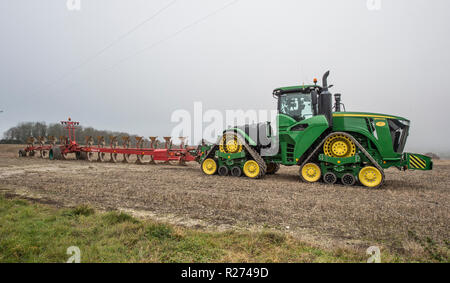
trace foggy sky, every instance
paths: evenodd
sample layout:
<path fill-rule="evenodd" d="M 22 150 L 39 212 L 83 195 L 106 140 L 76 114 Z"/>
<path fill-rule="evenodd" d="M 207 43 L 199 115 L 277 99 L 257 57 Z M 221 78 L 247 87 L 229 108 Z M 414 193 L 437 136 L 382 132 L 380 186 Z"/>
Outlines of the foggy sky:
<path fill-rule="evenodd" d="M 2 0 L 0 4 L 0 111 L 0 134 L 21 121 L 44 121 L 50 124 L 71 117 L 85 126 L 133 133 L 141 135 L 168 135 L 175 124 L 170 123 L 171 113 L 178 108 L 193 111 L 193 102 L 201 100 L 204 109 L 274 109 L 276 105 L 271 93 L 277 87 L 310 83 L 314 77 L 320 78 L 325 70 L 331 70 L 329 82 L 335 85 L 331 92 L 341 92 L 347 110 L 372 112 L 398 115 L 411 119 L 411 130 L 406 149 L 418 151 L 449 151 L 449 95 L 447 83 L 450 77 L 450 20 L 448 16 L 450 0 L 381 0 L 381 10 L 368 10 L 366 0 L 241 0 L 203 19 L 233 0 L 180 0 L 80 68 L 75 68 L 168 4 L 172 0 L 81 0 L 81 11 L 68 11 L 65 0 Z"/>

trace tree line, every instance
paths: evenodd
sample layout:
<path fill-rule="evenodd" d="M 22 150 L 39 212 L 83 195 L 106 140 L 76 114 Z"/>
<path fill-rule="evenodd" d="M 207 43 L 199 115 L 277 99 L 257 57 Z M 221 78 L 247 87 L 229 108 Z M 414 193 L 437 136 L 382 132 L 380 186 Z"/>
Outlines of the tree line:
<path fill-rule="evenodd" d="M 54 136 L 59 140 L 59 136 L 67 136 L 67 131 L 62 124 L 54 123 L 48 125 L 44 122 L 22 122 L 6 131 L 3 138 L 0 143 L 21 144 L 25 143 L 29 137 L 36 137 L 42 136 L 48 138 L 48 136 Z M 97 136 L 104 136 L 107 144 L 110 142 L 109 136 L 130 136 L 133 142 L 136 135 L 129 135 L 128 133 L 103 130 L 98 130 L 91 127 L 86 127 L 78 126 L 75 132 L 75 137 L 78 143 L 84 143 L 87 136 L 93 136 L 95 143 Z"/>

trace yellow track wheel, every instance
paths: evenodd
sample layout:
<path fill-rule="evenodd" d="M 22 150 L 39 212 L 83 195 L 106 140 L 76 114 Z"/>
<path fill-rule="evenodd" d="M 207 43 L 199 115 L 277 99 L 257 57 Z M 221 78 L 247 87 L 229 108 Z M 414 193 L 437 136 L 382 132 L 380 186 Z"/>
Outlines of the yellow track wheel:
<path fill-rule="evenodd" d="M 356 147 L 352 140 L 348 137 L 340 134 L 336 134 L 328 138 L 325 142 L 323 148 L 325 155 L 332 157 L 336 157 L 340 158 L 351 157 L 355 155 L 356 151 Z"/>
<path fill-rule="evenodd" d="M 317 164 L 313 163 L 306 163 L 301 169 L 301 176 L 304 181 L 309 182 L 316 182 L 320 179 L 321 175 L 321 170 L 319 166 Z"/>
<path fill-rule="evenodd" d="M 257 162 L 253 160 L 248 160 L 244 165 L 243 170 L 245 175 L 250 178 L 256 178 L 259 176 L 260 172 L 260 168 Z"/>
<path fill-rule="evenodd" d="M 238 153 L 242 151 L 242 145 L 235 134 L 231 134 L 227 133 L 229 134 L 224 134 L 220 142 L 219 146 L 219 150 L 224 153 Z"/>
<path fill-rule="evenodd" d="M 363 185 L 367 187 L 372 188 L 379 186 L 382 182 L 383 180 L 383 176 L 381 172 L 376 168 L 372 166 L 367 166 L 363 168 L 359 172 L 358 176 L 359 180 Z"/>
<path fill-rule="evenodd" d="M 202 170 L 204 173 L 208 175 L 212 175 L 216 173 L 217 169 L 217 165 L 216 161 L 210 158 L 206 159 L 205 159 L 202 164 Z"/>

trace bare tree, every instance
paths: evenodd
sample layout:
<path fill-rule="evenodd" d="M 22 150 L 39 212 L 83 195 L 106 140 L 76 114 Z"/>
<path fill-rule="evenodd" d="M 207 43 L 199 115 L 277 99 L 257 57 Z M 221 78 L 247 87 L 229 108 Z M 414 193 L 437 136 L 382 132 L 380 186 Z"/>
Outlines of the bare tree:
<path fill-rule="evenodd" d="M 58 138 L 67 134 L 64 126 L 58 123 L 54 123 L 47 126 L 45 122 L 21 122 L 17 126 L 9 128 L 4 134 L 4 138 L 1 143 L 25 143 L 28 137 L 35 137 L 42 136 L 46 137 L 50 136 L 54 136 Z M 75 132 L 75 136 L 77 141 L 81 144 L 83 144 L 86 136 L 91 136 L 95 138 L 98 136 L 104 136 L 107 144 L 110 142 L 109 137 L 112 136 L 129 136 L 129 134 L 120 132 L 116 132 L 103 130 L 97 130 L 91 127 L 84 128 L 80 126 Z"/>

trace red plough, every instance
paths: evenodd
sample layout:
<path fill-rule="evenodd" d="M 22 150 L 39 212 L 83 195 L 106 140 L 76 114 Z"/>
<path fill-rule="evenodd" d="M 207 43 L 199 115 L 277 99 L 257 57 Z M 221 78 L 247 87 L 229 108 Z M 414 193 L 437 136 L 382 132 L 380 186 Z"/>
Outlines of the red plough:
<path fill-rule="evenodd" d="M 146 140 L 142 137 L 135 137 L 136 141 L 136 147 L 132 148 L 129 136 L 122 136 L 122 146 L 119 145 L 118 136 L 109 136 L 110 143 L 107 147 L 104 136 L 97 136 L 97 145 L 94 145 L 94 139 L 90 136 L 86 137 L 86 146 L 79 145 L 75 139 L 75 130 L 79 122 L 72 121 L 69 117 L 68 121 L 61 121 L 68 133 L 68 136 L 61 136 L 59 145 L 56 144 L 56 138 L 52 136 L 47 137 L 49 144 L 46 144 L 47 140 L 44 136 L 37 139 L 32 137 L 27 140 L 28 146 L 24 149 L 19 150 L 19 156 L 23 157 L 30 156 L 35 156 L 36 152 L 40 152 L 40 157 L 52 160 L 57 159 L 66 159 L 68 153 L 75 153 L 76 159 L 81 160 L 118 163 L 121 156 L 121 162 L 129 163 L 133 162 L 132 157 L 136 156 L 135 164 L 155 164 L 155 161 L 162 161 L 167 164 L 174 160 L 180 165 L 185 165 L 185 162 L 196 161 L 198 157 L 199 151 L 196 147 L 185 146 L 185 137 L 180 137 L 181 145 L 177 148 L 173 148 L 171 137 L 164 137 L 164 148 L 158 148 L 159 140 L 154 136 L 149 137 L 150 146 L 145 148 Z"/>

